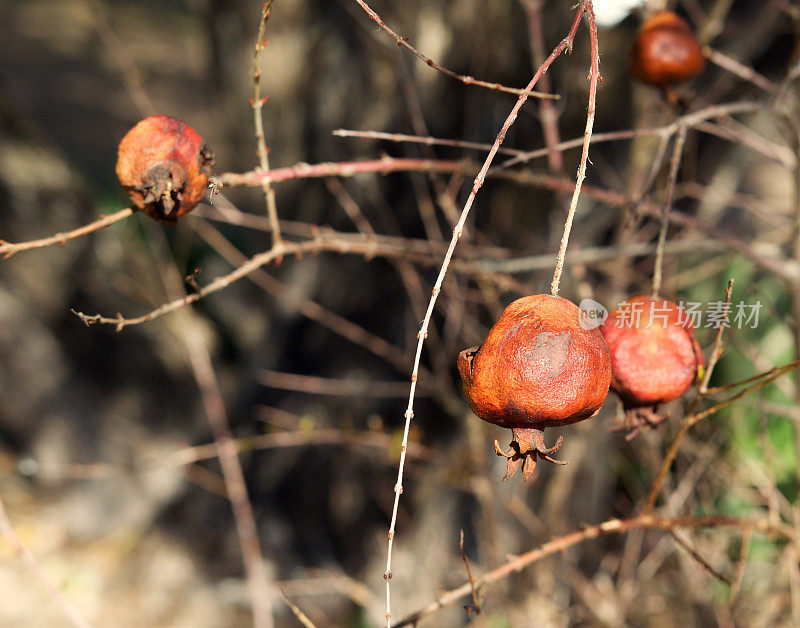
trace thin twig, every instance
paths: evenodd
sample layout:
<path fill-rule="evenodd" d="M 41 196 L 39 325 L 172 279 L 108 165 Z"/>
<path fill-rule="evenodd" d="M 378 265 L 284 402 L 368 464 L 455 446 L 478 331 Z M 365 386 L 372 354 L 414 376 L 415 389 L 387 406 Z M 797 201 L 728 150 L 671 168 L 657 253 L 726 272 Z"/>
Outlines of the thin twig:
<path fill-rule="evenodd" d="M 315 624 L 310 620 L 300 608 L 291 601 L 282 588 L 281 589 L 281 593 L 284 600 L 290 608 L 292 612 L 301 624 L 307 628 L 316 628 Z"/>
<path fill-rule="evenodd" d="M 480 606 L 477 595 L 476 589 L 474 585 L 475 581 L 471 571 L 470 564 L 464 549 L 464 532 L 462 528 L 460 531 L 460 538 L 459 545 L 462 558 L 464 562 L 468 580 L 471 586 L 471 591 L 472 605 L 467 607 L 467 615 L 474 611 L 475 615 L 480 613 Z"/>
<path fill-rule="evenodd" d="M 395 446 L 393 435 L 369 431 L 351 432 L 330 428 L 302 429 L 297 431 L 277 432 L 233 439 L 233 444 L 237 452 L 242 453 L 278 448 L 337 445 L 386 451 Z M 169 456 L 169 466 L 182 466 L 217 457 L 219 453 L 214 442 L 180 449 Z M 411 443 L 409 447 L 409 457 L 418 460 L 426 460 L 432 458 L 432 451 L 421 444 Z M 394 463 L 395 456 L 389 460 Z"/>
<path fill-rule="evenodd" d="M 516 119 L 519 111 L 527 99 L 527 92 L 534 87 L 542 75 L 560 54 L 571 47 L 582 17 L 587 8 L 591 11 L 591 1 L 585 0 L 579 7 L 569 34 L 561 41 L 548 58 L 537 71 L 504 122 L 488 155 L 474 182 L 473 186 L 456 225 L 436 281 L 434 285 L 426 313 L 418 334 L 418 339 L 411 379 L 408 408 L 405 413 L 405 420 L 401 450 L 401 457 L 398 469 L 397 481 L 394 487 L 394 500 L 388 536 L 387 563 L 384 578 L 386 582 L 386 614 L 387 628 L 391 628 L 391 604 L 390 587 L 392 574 L 391 570 L 392 552 L 400 495 L 403 489 L 402 482 L 406 447 L 411 421 L 414 415 L 413 407 L 422 350 L 432 314 L 454 250 L 462 234 L 464 225 L 478 191 L 482 186 L 489 168 L 510 127 Z"/>
<path fill-rule="evenodd" d="M 656 529 L 666 531 L 683 528 L 714 528 L 729 527 L 776 535 L 796 543 L 798 542 L 797 533 L 792 527 L 763 520 L 719 516 L 666 518 L 651 514 L 642 514 L 635 518 L 623 520 L 613 519 L 559 537 L 514 558 L 497 568 L 476 579 L 474 583 L 476 587 L 487 585 L 498 581 L 546 557 L 566 550 L 573 546 L 608 534 L 623 533 L 638 529 Z M 462 597 L 469 594 L 473 585 L 468 582 L 459 587 L 441 594 L 435 601 L 402 619 L 395 628 L 416 625 L 419 621 L 435 612 L 452 604 Z"/>
<path fill-rule="evenodd" d="M 670 215 L 682 153 L 687 133 L 686 126 L 680 126 L 677 134 L 673 150 L 667 187 L 667 197 L 664 204 L 654 266 L 652 293 L 653 299 L 658 299 L 662 282 L 662 271 L 664 252 L 668 232 Z"/>
<path fill-rule="evenodd" d="M 107 216 L 101 215 L 101 217 L 90 223 L 81 227 L 67 232 L 59 233 L 45 238 L 17 243 L 10 243 L 0 239 L 0 254 L 5 259 L 9 258 L 19 252 L 59 244 L 64 245 L 69 239 L 74 239 L 98 230 L 128 217 L 134 213 L 133 208 L 125 208 Z"/>
<path fill-rule="evenodd" d="M 539 103 L 540 120 L 548 156 L 549 167 L 551 171 L 557 174 L 563 170 L 564 164 L 563 154 L 553 147 L 559 144 L 560 136 L 558 122 L 559 115 L 553 101 L 548 99 L 542 99 Z M 542 16 L 542 7 L 545 0 L 520 0 L 526 11 L 529 40 L 534 70 L 546 59 L 546 52 L 544 40 L 544 28 Z M 549 75 L 545 74 L 540 81 L 541 91 L 545 93 L 553 93 Z"/>
<path fill-rule="evenodd" d="M 327 177 L 350 177 L 364 173 L 378 173 L 385 174 L 393 172 L 406 171 L 469 172 L 464 162 L 456 161 L 385 157 L 381 159 L 350 162 L 329 162 L 314 164 L 300 163 L 293 166 L 262 172 L 258 171 L 243 173 L 224 173 L 214 180 L 219 184 L 225 186 L 235 186 L 239 185 L 256 187 L 288 180 Z"/>
<path fill-rule="evenodd" d="M 15 554 L 40 583 L 53 601 L 75 627 L 80 628 L 89 628 L 90 624 L 61 592 L 44 570 L 35 557 L 24 544 L 15 531 L 7 515 L 2 498 L 0 498 L 0 532 L 9 544 Z"/>
<path fill-rule="evenodd" d="M 340 315 L 323 307 L 311 299 L 304 299 L 295 304 L 300 313 L 334 333 L 363 348 L 391 364 L 401 373 L 407 372 L 411 361 L 411 357 L 391 343 Z M 198 234 L 232 265 L 237 267 L 246 262 L 247 258 L 216 230 L 204 221 L 199 221 L 195 227 Z M 462 402 L 446 385 L 442 385 L 438 379 L 430 377 L 428 369 L 423 367 L 420 372 L 431 382 L 429 391 L 448 412 L 455 414 L 461 412 Z M 292 293 L 290 288 L 262 269 L 256 269 L 246 277 L 276 298 L 284 298 Z M 371 243 L 361 241 L 365 256 L 376 254 Z"/>
<path fill-rule="evenodd" d="M 592 134 L 591 140 L 592 144 L 603 142 L 623 140 L 643 136 L 655 135 L 668 138 L 675 134 L 681 126 L 693 127 L 706 120 L 724 117 L 739 113 L 747 113 L 763 110 L 764 104 L 748 101 L 743 101 L 710 106 L 688 114 L 677 119 L 670 124 L 662 127 L 613 131 L 600 134 Z M 516 165 L 547 154 L 548 149 L 538 149 L 512 158 L 494 167 L 490 173 Z M 556 150 L 565 150 L 583 145 L 584 138 L 578 138 L 562 142 L 552 148 Z"/>
<path fill-rule="evenodd" d="M 532 91 L 530 87 L 519 89 L 506 87 L 498 83 L 480 80 L 470 76 L 459 74 L 448 69 L 426 56 L 410 44 L 407 37 L 402 37 L 384 23 L 381 17 L 362 0 L 355 0 L 358 4 L 379 27 L 396 41 L 398 46 L 405 48 L 430 67 L 467 85 L 473 85 L 490 89 L 496 91 L 539 98 L 558 99 L 559 97 L 554 95 Z"/>
<path fill-rule="evenodd" d="M 311 394 L 341 396 L 348 396 L 376 398 L 383 398 L 406 397 L 408 390 L 407 382 L 393 381 L 378 381 L 363 379 L 340 379 L 281 372 L 263 369 L 259 373 L 258 380 L 260 384 L 272 388 L 297 391 Z"/>
<path fill-rule="evenodd" d="M 466 272 L 509 273 L 525 273 L 552 267 L 552 253 L 527 257 L 512 257 L 506 260 L 478 259 L 473 262 L 462 262 L 454 266 L 455 270 Z M 650 255 L 656 251 L 656 244 L 649 242 L 632 242 L 624 244 L 575 249 L 566 260 L 564 264 L 588 264 L 625 258 Z M 678 253 L 717 251 L 724 249 L 724 245 L 715 239 L 689 239 L 666 242 L 665 252 Z"/>
<path fill-rule="evenodd" d="M 727 585 L 731 586 L 731 579 L 718 571 L 688 542 L 679 536 L 675 530 L 670 530 L 668 534 L 676 543 L 679 546 L 683 549 L 706 571 L 711 575 Z"/>
<path fill-rule="evenodd" d="M 266 172 L 270 169 L 263 125 L 263 106 L 268 97 L 262 97 L 260 92 L 261 66 L 261 53 L 267 43 L 265 39 L 265 29 L 271 13 L 271 7 L 273 0 L 263 2 L 258 33 L 254 47 L 253 70 L 253 97 L 250 104 L 253 110 L 256 142 L 260 168 L 259 172 Z M 268 180 L 262 183 L 262 188 L 265 198 L 273 248 L 280 248 L 283 244 L 278 217 L 275 193 Z"/>
<path fill-rule="evenodd" d="M 715 338 L 706 368 L 700 385 L 698 388 L 701 395 L 709 392 L 708 386 L 717 362 L 721 357 L 724 351 L 722 339 L 725 327 L 725 324 L 720 324 L 716 330 Z M 731 277 L 726 288 L 725 297 L 724 321 L 727 322 L 729 316 L 729 312 L 734 282 L 734 278 Z"/>
<path fill-rule="evenodd" d="M 382 140 L 400 143 L 413 143 L 431 146 L 443 146 L 488 151 L 492 144 L 467 141 L 455 139 L 437 138 L 429 136 L 423 136 L 373 131 L 362 131 L 347 129 L 336 129 L 331 134 L 338 137 Z M 501 147 L 497 153 L 518 156 L 529 155 L 529 152 L 517 149 Z"/>
<path fill-rule="evenodd" d="M 703 48 L 703 55 L 711 62 L 723 69 L 729 72 L 771 94 L 775 94 L 778 90 L 778 86 L 767 78 L 750 67 L 716 49 L 707 46 Z"/>
<path fill-rule="evenodd" d="M 97 314 L 91 315 L 72 310 L 86 325 L 99 324 L 114 325 L 119 332 L 126 326 L 141 324 L 153 320 L 199 300 L 224 288 L 264 266 L 285 255 L 300 254 L 328 250 L 342 253 L 357 250 L 364 254 L 369 254 L 374 246 L 368 242 L 359 242 L 346 243 L 339 241 L 312 240 L 300 243 L 286 243 L 281 247 L 260 253 L 250 258 L 231 272 L 218 278 L 196 291 L 163 304 L 150 312 L 138 317 L 125 318 L 120 314 L 114 317 L 108 317 Z"/>
<path fill-rule="evenodd" d="M 743 535 L 737 564 L 729 595 L 729 605 L 733 606 L 737 600 L 743 578 L 744 572 L 749 554 L 753 534 L 752 530 L 746 530 Z"/>
<path fill-rule="evenodd" d="M 710 106 L 687 114 L 662 127 L 623 130 L 592 134 L 591 145 L 608 142 L 627 140 L 642 136 L 657 136 L 668 140 L 682 125 L 692 129 L 708 120 L 728 117 L 734 114 L 755 112 L 763 108 L 763 104 L 745 101 Z M 425 136 L 344 129 L 339 129 L 332 132 L 334 136 L 426 144 L 430 146 L 444 146 L 489 151 L 491 144 Z M 549 147 L 527 151 L 511 148 L 500 148 L 497 153 L 513 155 L 513 158 L 490 169 L 489 174 L 535 159 L 548 156 L 553 151 L 561 152 L 582 146 L 585 138 L 581 137 L 562 141 Z M 786 159 L 782 154 L 780 159 Z"/>
<path fill-rule="evenodd" d="M 597 29 L 591 0 L 584 0 L 581 6 L 581 11 L 586 14 L 589 23 L 590 45 L 589 100 L 583 147 L 576 183 L 570 204 L 564 228 L 551 287 L 550 294 L 554 296 L 558 295 L 560 279 L 563 271 L 565 257 L 572 225 L 576 211 L 582 184 L 585 177 L 588 158 L 588 150 L 591 139 L 595 114 L 597 89 L 598 83 L 601 78 L 599 71 L 599 53 L 597 33 Z"/>
<path fill-rule="evenodd" d="M 648 513 L 652 511 L 664 480 L 676 456 L 681 442 L 688 431 L 695 423 L 710 416 L 739 399 L 753 392 L 762 388 L 779 377 L 794 370 L 800 365 L 800 360 L 770 370 L 760 376 L 760 381 L 752 385 L 724 400 L 702 411 L 688 416 L 684 418 L 678 433 L 667 451 L 658 473 L 652 484 L 643 512 Z"/>

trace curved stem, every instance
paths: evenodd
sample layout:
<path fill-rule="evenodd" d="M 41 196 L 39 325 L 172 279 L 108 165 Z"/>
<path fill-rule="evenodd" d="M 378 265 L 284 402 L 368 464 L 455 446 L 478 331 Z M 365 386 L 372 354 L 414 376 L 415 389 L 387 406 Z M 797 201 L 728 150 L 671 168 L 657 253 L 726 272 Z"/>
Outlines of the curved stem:
<path fill-rule="evenodd" d="M 133 214 L 134 208 L 126 208 L 108 216 L 102 216 L 93 222 L 73 230 L 56 234 L 45 238 L 17 243 L 11 243 L 0 240 L 0 256 L 6 259 L 22 251 L 45 247 L 57 244 L 64 244 L 67 240 L 74 239 L 98 230 L 128 217 Z"/>
<path fill-rule="evenodd" d="M 671 209 L 677 178 L 680 161 L 687 133 L 687 127 L 683 125 L 679 127 L 676 138 L 671 161 L 669 179 L 667 191 L 667 198 L 663 208 L 662 219 L 655 259 L 653 279 L 652 294 L 653 298 L 657 299 L 660 292 L 662 281 L 662 272 L 664 251 L 666 243 Z"/>
<path fill-rule="evenodd" d="M 595 114 L 597 87 L 601 77 L 599 71 L 599 50 L 596 23 L 592 4 L 590 0 L 584 0 L 581 6 L 581 12 L 586 14 L 589 23 L 591 56 L 589 78 L 590 83 L 588 108 L 581 160 L 578 171 L 576 183 L 567 216 L 561 241 L 551 287 L 550 294 L 554 296 L 558 295 L 560 279 L 563 271 L 565 255 L 583 181 L 585 177 L 589 146 L 591 139 Z"/>

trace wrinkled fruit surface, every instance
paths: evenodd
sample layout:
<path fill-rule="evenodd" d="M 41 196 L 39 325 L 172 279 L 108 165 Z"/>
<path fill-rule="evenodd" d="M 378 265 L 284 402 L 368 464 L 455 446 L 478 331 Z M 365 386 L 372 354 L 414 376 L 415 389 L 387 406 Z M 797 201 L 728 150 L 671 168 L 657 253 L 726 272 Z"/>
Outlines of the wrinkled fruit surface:
<path fill-rule="evenodd" d="M 633 46 L 631 70 L 633 75 L 643 82 L 662 88 L 685 82 L 699 75 L 704 70 L 705 62 L 700 45 L 688 24 L 672 11 L 660 11 L 643 23 Z"/>
<path fill-rule="evenodd" d="M 155 115 L 140 121 L 124 136 L 119 145 L 116 171 L 119 181 L 126 190 L 135 206 L 156 220 L 172 224 L 181 216 L 195 207 L 204 197 L 209 182 L 210 168 L 214 160 L 213 154 L 200 137 L 190 126 L 178 119 L 163 115 Z"/>
<path fill-rule="evenodd" d="M 619 394 L 627 408 L 639 408 L 669 402 L 681 396 L 695 380 L 699 369 L 704 365 L 703 355 L 695 338 L 690 317 L 675 303 L 662 299 L 655 299 L 646 295 L 638 295 L 628 300 L 617 309 L 611 312 L 601 328 L 611 353 L 612 375 L 612 389 Z"/>
<path fill-rule="evenodd" d="M 580 324 L 580 311 L 576 305 L 564 298 L 543 294 L 524 297 L 510 304 L 490 331 L 482 346 L 465 350 L 459 355 L 458 364 L 465 394 L 475 414 L 485 421 L 512 429 L 514 438 L 510 448 L 505 453 L 495 444 L 497 453 L 509 459 L 506 480 L 524 460 L 523 474 L 526 479 L 532 473 L 537 455 L 549 459 L 560 443 L 553 448 L 545 448 L 540 432 L 547 427 L 569 424 L 589 418 L 596 414 L 607 396 L 611 375 L 609 351 L 599 329 L 584 329 Z"/>

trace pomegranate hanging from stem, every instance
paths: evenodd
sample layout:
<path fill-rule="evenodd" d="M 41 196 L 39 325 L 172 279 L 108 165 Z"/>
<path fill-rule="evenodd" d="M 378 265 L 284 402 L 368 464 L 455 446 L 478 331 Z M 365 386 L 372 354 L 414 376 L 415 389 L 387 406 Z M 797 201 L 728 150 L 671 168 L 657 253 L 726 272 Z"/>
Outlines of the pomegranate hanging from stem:
<path fill-rule="evenodd" d="M 656 426 L 662 419 L 655 411 L 658 405 L 677 399 L 690 387 L 704 367 L 704 357 L 694 336 L 693 324 L 687 313 L 675 303 L 647 295 L 636 295 L 611 312 L 600 328 L 611 354 L 612 376 L 611 388 L 621 397 L 626 413 L 626 422 L 631 430 L 631 438 L 642 425 Z"/>
<path fill-rule="evenodd" d="M 154 219 L 173 225 L 178 218 L 192 209 L 202 200 L 209 183 L 210 168 L 214 161 L 214 154 L 204 143 L 201 137 L 185 122 L 166 115 L 155 115 L 140 121 L 124 136 L 119 145 L 116 171 L 119 181 L 128 193 L 134 205 Z"/>
<path fill-rule="evenodd" d="M 561 436 L 550 449 L 544 445 L 543 428 L 566 425 L 593 417 L 602 405 L 607 395 L 611 378 L 609 351 L 599 329 L 582 327 L 579 307 L 567 300 L 547 293 L 520 298 L 509 305 L 489 332 L 482 346 L 464 350 L 459 354 L 458 365 L 465 395 L 476 415 L 487 422 L 512 429 L 512 443 L 505 452 L 495 440 L 495 451 L 508 459 L 505 481 L 510 478 L 522 463 L 524 479 L 528 479 L 533 472 L 538 457 L 563 464 L 552 457 L 564 440 Z"/>

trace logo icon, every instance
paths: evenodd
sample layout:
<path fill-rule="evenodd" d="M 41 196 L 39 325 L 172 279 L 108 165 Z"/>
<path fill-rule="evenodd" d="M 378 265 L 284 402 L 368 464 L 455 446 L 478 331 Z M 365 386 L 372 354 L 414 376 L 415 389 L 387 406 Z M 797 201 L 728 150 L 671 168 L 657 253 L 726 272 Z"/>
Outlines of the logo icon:
<path fill-rule="evenodd" d="M 579 323 L 582 328 L 588 330 L 597 328 L 608 318 L 608 310 L 601 304 L 591 299 L 583 299 L 579 305 L 580 314 Z"/>

